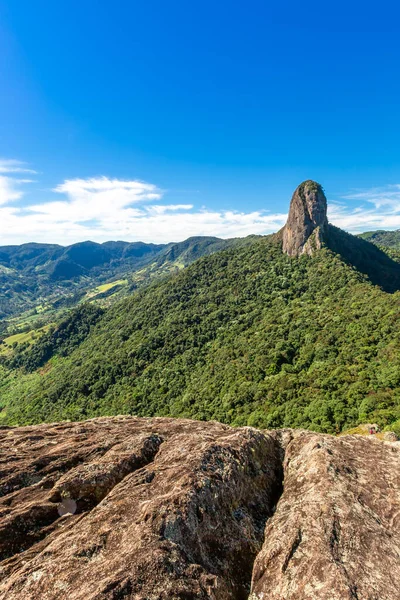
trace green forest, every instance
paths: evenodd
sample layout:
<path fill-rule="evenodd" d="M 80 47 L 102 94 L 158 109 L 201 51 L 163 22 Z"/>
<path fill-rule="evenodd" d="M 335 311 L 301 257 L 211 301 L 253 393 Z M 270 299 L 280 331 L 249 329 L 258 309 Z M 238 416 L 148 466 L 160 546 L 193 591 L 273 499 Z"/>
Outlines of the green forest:
<path fill-rule="evenodd" d="M 198 258 L 216 251 L 243 242 L 239 239 L 222 240 L 218 238 L 205 236 L 189 238 L 183 242 L 164 244 L 148 244 L 140 242 L 106 242 L 102 244 L 91 242 L 83 242 L 64 247 L 54 244 L 29 243 L 15 246 L 0 246 L 0 334 L 6 334 L 11 325 L 35 315 L 39 309 L 41 322 L 45 323 L 59 315 L 60 309 L 70 308 L 85 300 L 88 293 L 93 293 L 97 286 L 126 278 L 128 286 L 113 286 L 106 294 L 96 294 L 99 301 L 110 296 L 118 299 L 130 291 L 145 284 L 151 279 L 186 266 Z"/>
<path fill-rule="evenodd" d="M 376 422 L 382 427 L 400 429 L 400 291 L 384 291 L 372 281 L 386 273 L 400 275 L 399 265 L 371 244 L 331 228 L 332 247 L 345 246 L 344 256 L 326 247 L 309 257 L 290 258 L 282 253 L 278 236 L 255 238 L 247 243 L 201 258 L 185 269 L 136 292 L 103 312 L 86 310 L 71 313 L 64 322 L 41 337 L 34 345 L 2 359 L 0 388 L 3 424 L 27 424 L 68 419 L 78 420 L 100 415 L 131 414 L 141 416 L 153 415 L 213 419 L 235 425 L 248 425 L 266 428 L 285 427 L 304 427 L 319 431 L 336 433 L 362 422 Z M 355 264 L 351 264 L 351 240 L 358 241 L 354 248 Z"/>
<path fill-rule="evenodd" d="M 389 248 L 393 248 L 400 249 L 400 230 L 391 231 L 379 230 L 361 233 L 359 237 L 365 240 L 373 243 L 379 246 Z"/>

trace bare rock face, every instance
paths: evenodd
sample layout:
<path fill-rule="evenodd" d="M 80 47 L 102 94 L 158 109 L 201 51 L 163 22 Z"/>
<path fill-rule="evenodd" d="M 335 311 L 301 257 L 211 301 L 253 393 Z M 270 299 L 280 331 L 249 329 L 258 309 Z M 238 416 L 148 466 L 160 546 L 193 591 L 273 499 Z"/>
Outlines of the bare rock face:
<path fill-rule="evenodd" d="M 306 600 L 319 599 L 398 600 L 400 571 L 400 444 L 355 436 L 334 437 L 289 430 L 264 432 L 249 428 L 234 429 L 220 424 L 157 418 L 116 417 L 95 419 L 83 422 L 0 429 L 0 600 L 117 600 L 184 600 L 197 599 L 224 600 Z"/>
<path fill-rule="evenodd" d="M 79 424 L 46 425 L 2 430 L 0 444 L 3 454 L 2 488 L 3 496 L 0 505 L 0 596 L 1 600 L 44 599 L 91 600 L 129 598 L 137 600 L 208 598 L 225 600 L 248 598 L 253 562 L 262 545 L 265 523 L 278 499 L 282 477 L 279 447 L 273 436 L 250 428 L 235 429 L 219 424 L 167 419 L 139 419 L 127 417 L 93 420 Z M 57 509 L 67 505 L 65 499 L 73 500 L 77 508 L 76 513 L 60 517 Z"/>
<path fill-rule="evenodd" d="M 283 251 L 290 256 L 298 256 L 302 254 L 307 254 L 311 255 L 315 250 L 321 248 L 328 227 L 327 214 L 327 201 L 321 185 L 313 181 L 309 180 L 299 185 L 293 195 L 290 206 L 287 222 L 282 232 L 283 247 Z"/>
<path fill-rule="evenodd" d="M 397 444 L 385 443 L 371 436 L 345 436 L 337 438 L 304 432 L 289 444 L 285 456 L 284 490 L 275 513 L 266 525 L 264 545 L 255 562 L 252 587 L 252 600 L 297 600 L 302 599 L 339 600 L 393 600 L 399 597 L 400 583 L 400 450 Z"/>

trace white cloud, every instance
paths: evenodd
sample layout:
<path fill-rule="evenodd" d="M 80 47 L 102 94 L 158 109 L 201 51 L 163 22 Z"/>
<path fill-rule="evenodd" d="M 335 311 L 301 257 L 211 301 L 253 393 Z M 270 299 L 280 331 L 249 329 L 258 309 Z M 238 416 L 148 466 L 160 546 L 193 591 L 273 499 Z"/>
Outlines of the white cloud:
<path fill-rule="evenodd" d="M 23 207 L 21 201 L 29 179 L 20 179 L 17 174 L 28 170 L 21 161 L 0 160 L 0 244 L 34 241 L 68 244 L 89 239 L 100 242 L 114 239 L 123 239 L 129 241 L 161 242 L 180 241 L 190 236 L 207 235 L 225 238 L 255 234 L 266 234 L 279 230 L 286 221 L 286 213 L 271 213 L 261 210 L 250 211 L 218 210 L 196 207 L 190 203 L 162 203 L 166 193 L 153 184 L 137 180 L 121 180 L 104 176 L 85 179 L 68 179 L 56 186 L 49 192 L 49 200 Z M 354 192 L 347 195 L 339 202 L 329 204 L 329 218 L 332 223 L 353 233 L 380 228 L 400 228 L 400 185 Z"/>
<path fill-rule="evenodd" d="M 4 244 L 7 240 L 18 243 L 30 240 L 67 244 L 88 239 L 101 242 L 112 239 L 139 240 L 150 242 L 163 242 L 178 241 L 194 235 L 209 235 L 221 237 L 245 236 L 251 234 L 262 234 L 277 230 L 283 225 L 286 218 L 286 214 L 269 214 L 262 211 L 245 212 L 209 210 L 205 208 L 195 211 L 193 204 L 159 204 L 164 194 L 155 185 L 137 180 L 126 181 L 101 177 L 96 178 L 67 180 L 55 187 L 51 192 L 65 197 L 61 199 L 19 208 L 6 206 L 0 209 L 0 233 Z M 8 192 L 7 197 L 9 202 L 12 194 Z M 158 203 L 152 204 L 155 199 Z"/>
<path fill-rule="evenodd" d="M 115 201 L 122 206 L 142 200 L 151 199 L 159 199 L 162 195 L 157 189 L 155 185 L 136 180 L 124 181 L 126 180 L 110 179 L 104 176 L 96 178 L 67 180 L 54 188 L 55 192 L 66 194 L 72 201 L 83 200 L 88 200 L 96 196 L 97 198 L 106 197 L 111 201 Z"/>
<path fill-rule="evenodd" d="M 89 239 L 100 242 L 112 239 L 139 240 L 147 242 L 162 242 L 179 241 L 193 235 L 208 235 L 222 237 L 244 236 L 251 234 L 262 234 L 277 230 L 285 223 L 286 214 L 269 214 L 263 211 L 246 212 L 209 210 L 205 208 L 195 210 L 193 204 L 161 204 L 164 193 L 153 184 L 136 180 L 127 181 L 102 177 L 83 179 L 68 179 L 51 190 L 61 199 L 23 207 L 7 206 L 0 208 L 0 234 L 3 242 L 21 243 L 30 240 L 66 244 Z M 21 197 L 21 192 L 12 187 L 4 196 L 4 205 Z"/>
<path fill-rule="evenodd" d="M 0 159 L 0 173 L 25 173 L 36 174 L 37 172 L 31 169 L 25 167 L 26 163 L 22 161 L 17 160 L 13 159 Z"/>
<path fill-rule="evenodd" d="M 22 195 L 21 191 L 17 189 L 17 185 L 15 181 L 11 178 L 4 176 L 0 176 L 0 204 L 3 205 L 15 200 L 19 199 Z"/>
<path fill-rule="evenodd" d="M 0 175 L 0 205 L 4 205 L 10 202 L 18 200 L 24 196 L 24 192 L 21 188 L 22 184 L 32 183 L 32 180 L 23 179 L 19 179 L 2 175 Z"/>
<path fill-rule="evenodd" d="M 146 207 L 147 213 L 159 214 L 163 214 L 169 211 L 185 211 L 193 209 L 195 207 L 191 204 L 177 204 L 175 205 L 153 205 Z"/>
<path fill-rule="evenodd" d="M 101 177 L 97 178 L 67 180 L 54 188 L 53 192 L 66 196 L 65 200 L 40 204 L 30 207 L 31 211 L 58 217 L 57 220 L 70 220 L 78 223 L 87 220 L 113 220 L 117 214 L 127 211 L 126 215 L 138 213 L 129 209 L 131 205 L 146 201 L 157 200 L 161 199 L 161 193 L 155 185 L 135 180 L 127 181 Z"/>
<path fill-rule="evenodd" d="M 400 184 L 352 192 L 342 197 L 348 202 L 328 203 L 328 212 L 329 220 L 335 225 L 353 233 L 361 233 L 369 230 L 382 229 L 393 229 L 400 228 Z"/>
<path fill-rule="evenodd" d="M 4 205 L 22 198 L 24 194 L 24 190 L 20 188 L 23 184 L 32 183 L 32 180 L 28 179 L 22 179 L 15 177 L 14 173 L 35 173 L 35 171 L 26 168 L 24 162 L 12 159 L 0 159 L 0 205 Z"/>
<path fill-rule="evenodd" d="M 400 206 L 400 183 L 383 187 L 376 187 L 371 189 L 354 192 L 348 194 L 342 197 L 351 200 L 358 200 L 367 201 L 374 204 L 376 207 L 385 206 L 390 206 L 394 207 L 398 210 Z"/>

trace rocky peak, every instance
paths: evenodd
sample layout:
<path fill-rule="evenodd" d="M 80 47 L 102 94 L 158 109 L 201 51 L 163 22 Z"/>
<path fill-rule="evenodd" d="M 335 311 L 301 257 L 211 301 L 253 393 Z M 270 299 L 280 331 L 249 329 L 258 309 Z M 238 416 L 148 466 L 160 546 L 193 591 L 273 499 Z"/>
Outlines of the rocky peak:
<path fill-rule="evenodd" d="M 287 222 L 283 230 L 283 251 L 290 256 L 298 256 L 302 254 L 307 254 L 311 255 L 315 250 L 321 248 L 328 225 L 327 216 L 327 201 L 321 185 L 311 180 L 307 180 L 299 185 L 295 191 L 292 198 Z"/>

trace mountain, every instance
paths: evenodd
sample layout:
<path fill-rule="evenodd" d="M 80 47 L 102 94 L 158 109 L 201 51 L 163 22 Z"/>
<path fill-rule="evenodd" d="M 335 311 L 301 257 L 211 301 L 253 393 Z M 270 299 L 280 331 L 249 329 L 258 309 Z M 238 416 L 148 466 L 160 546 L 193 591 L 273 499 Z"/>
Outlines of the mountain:
<path fill-rule="evenodd" d="M 9 318 L 44 304 L 50 307 L 60 305 L 73 305 L 80 301 L 85 292 L 99 284 L 126 277 L 130 282 L 132 274 L 138 271 L 150 270 L 152 275 L 166 271 L 178 262 L 178 268 L 185 266 L 197 258 L 234 244 L 236 240 L 224 240 L 213 237 L 194 237 L 177 244 L 147 244 L 140 242 L 107 242 L 100 244 L 88 241 L 64 247 L 58 245 L 29 243 L 18 246 L 0 246 L 0 284 L 2 292 L 0 300 L 0 319 Z M 139 284 L 135 279 L 135 288 Z M 141 277 L 141 282 L 147 278 Z"/>
<path fill-rule="evenodd" d="M 287 222 L 281 233 L 282 237 L 282 251 L 291 256 L 299 256 L 303 254 L 307 254 L 311 255 L 316 249 L 320 249 L 326 239 L 328 226 L 327 211 L 327 201 L 321 185 L 313 181 L 309 180 L 299 185 L 292 197 Z"/>
<path fill-rule="evenodd" d="M 375 246 L 330 226 L 324 227 L 321 248 L 292 257 L 282 250 L 284 230 L 273 236 L 249 239 L 244 243 L 201 258 L 182 271 L 157 281 L 106 310 L 66 357 L 56 350 L 48 365 L 31 374 L 13 371 L 3 378 L 1 398 L 3 419 L 10 424 L 85 418 L 91 416 L 128 413 L 143 416 L 182 416 L 205 420 L 215 419 L 229 424 L 268 427 L 305 427 L 319 431 L 336 432 L 364 421 L 376 422 L 381 426 L 400 427 L 400 351 L 399 287 L 400 265 Z M 21 365 L 34 364 L 33 350 L 27 349 L 18 357 Z M 296 220 L 292 212 L 287 219 L 289 224 Z M 36 355 L 40 354 L 40 339 Z"/>
<path fill-rule="evenodd" d="M 360 233 L 358 237 L 367 241 L 383 247 L 396 249 L 400 251 L 400 230 L 393 231 L 375 230 L 377 231 L 366 232 L 361 234 Z"/>
<path fill-rule="evenodd" d="M 278 239 L 282 239 L 282 251 L 291 256 L 311 255 L 324 246 L 330 249 L 350 265 L 368 277 L 371 282 L 388 292 L 393 292 L 400 289 L 400 275 L 399 264 L 384 252 L 370 243 L 366 243 L 366 237 L 355 237 L 328 223 L 327 212 L 327 201 L 321 185 L 313 181 L 309 180 L 299 185 L 292 196 L 287 222 L 283 229 L 277 234 Z"/>
<path fill-rule="evenodd" d="M 190 238 L 181 243 L 157 244 L 138 242 L 130 243 L 121 241 L 117 242 L 110 241 L 101 244 L 89 241 L 78 243 L 65 247 L 55 245 L 30 243 L 19 246 L 6 246 L 0 247 L 0 264 L 3 268 L 4 273 L 13 272 L 25 276 L 46 276 L 50 280 L 68 280 L 85 276 L 97 276 L 110 269 L 130 268 L 145 264 L 155 258 L 161 263 L 167 260 L 173 261 L 181 258 L 183 263 L 187 264 L 197 258 L 223 248 L 230 244 L 230 240 L 224 240 L 214 237 L 203 237 L 199 236 Z"/>
<path fill-rule="evenodd" d="M 58 245 L 29 243 L 18 246 L 6 246 L 0 247 L 0 261 L 3 266 L 22 273 L 29 274 L 37 273 L 48 274 L 50 278 L 62 278 L 62 274 L 54 276 L 58 263 L 67 263 L 78 268 L 78 276 L 83 271 L 89 271 L 112 261 L 120 261 L 128 257 L 140 258 L 149 253 L 156 253 L 166 245 L 143 244 L 145 243 L 109 242 L 101 244 L 88 241 L 64 247 Z"/>
<path fill-rule="evenodd" d="M 157 418 L 147 419 L 120 416 L 74 423 L 68 422 L 0 430 L 0 533 L 0 599 L 92 600 L 141 599 L 168 600 L 347 600 L 364 599 L 398 600 L 400 529 L 400 442 L 380 441 L 374 436 L 347 435 L 339 437 L 292 430 L 262 431 L 251 428 L 231 428 L 221 424 Z"/>
<path fill-rule="evenodd" d="M 378 286 L 385 291 L 391 293 L 400 290 L 400 274 L 399 269 L 400 255 L 388 248 L 386 253 L 374 244 L 370 243 L 359 237 L 351 235 L 336 227 L 329 225 L 327 235 L 326 244 L 331 250 L 342 258 L 347 264 L 365 275 L 371 283 Z"/>
<path fill-rule="evenodd" d="M 235 243 L 243 243 L 236 238 L 233 240 L 225 240 L 214 237 L 208 237 L 194 236 L 182 242 L 174 244 L 169 244 L 163 248 L 156 259 L 156 264 L 161 265 L 167 262 L 173 263 L 178 260 L 182 262 L 182 264 L 186 266 L 201 257 L 209 255 L 215 252 L 229 247 Z"/>

